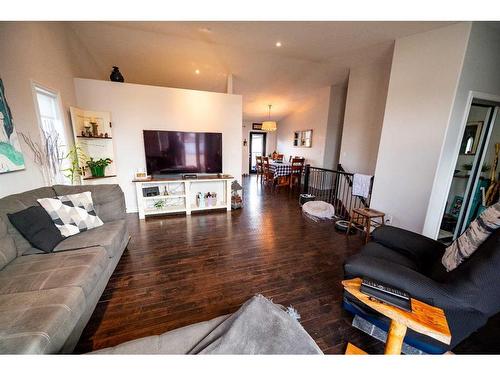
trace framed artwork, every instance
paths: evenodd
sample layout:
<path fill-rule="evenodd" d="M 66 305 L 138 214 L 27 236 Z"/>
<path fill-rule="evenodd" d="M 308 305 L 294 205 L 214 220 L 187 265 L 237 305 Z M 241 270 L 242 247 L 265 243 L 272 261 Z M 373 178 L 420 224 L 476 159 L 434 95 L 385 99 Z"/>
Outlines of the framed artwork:
<path fill-rule="evenodd" d="M 262 130 L 262 123 L 252 123 L 252 130 Z"/>
<path fill-rule="evenodd" d="M 484 122 L 482 121 L 475 122 L 471 122 L 467 123 L 465 130 L 464 135 L 462 139 L 460 150 L 460 154 L 467 155 L 475 155 L 476 153 L 480 138 Z"/>
<path fill-rule="evenodd" d="M 463 201 L 463 197 L 456 195 L 458 196 L 455 196 L 452 202 L 449 213 L 451 215 L 454 217 L 458 217 L 459 214 L 462 207 Z"/>
<path fill-rule="evenodd" d="M 18 136 L 13 123 L 12 115 L 5 96 L 5 92 L 2 80 L 0 78 L 0 173 L 6 173 L 25 169 L 24 157 L 20 146 Z"/>
<path fill-rule="evenodd" d="M 293 145 L 295 147 L 305 147 L 309 148 L 312 147 L 312 130 L 304 130 L 302 131 L 296 131 L 294 132 Z"/>

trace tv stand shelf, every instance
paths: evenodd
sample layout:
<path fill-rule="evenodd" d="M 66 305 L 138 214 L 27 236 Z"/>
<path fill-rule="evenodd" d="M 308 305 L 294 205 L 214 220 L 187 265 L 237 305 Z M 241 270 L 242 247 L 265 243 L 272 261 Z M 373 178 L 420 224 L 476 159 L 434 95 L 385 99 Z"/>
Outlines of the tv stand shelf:
<path fill-rule="evenodd" d="M 212 176 L 209 175 L 205 176 L 201 176 L 195 179 L 165 178 L 152 178 L 137 180 L 133 180 L 136 186 L 137 201 L 139 216 L 140 219 L 145 219 L 146 216 L 167 214 L 172 213 L 180 213 L 185 212 L 187 216 L 193 212 L 224 209 L 230 212 L 231 208 L 231 184 L 234 179 L 231 175 Z M 199 207 L 196 197 L 199 192 L 203 194 L 216 192 L 216 201 L 209 205 Z M 144 196 L 143 191 L 146 188 L 158 188 L 160 195 L 150 196 Z"/>

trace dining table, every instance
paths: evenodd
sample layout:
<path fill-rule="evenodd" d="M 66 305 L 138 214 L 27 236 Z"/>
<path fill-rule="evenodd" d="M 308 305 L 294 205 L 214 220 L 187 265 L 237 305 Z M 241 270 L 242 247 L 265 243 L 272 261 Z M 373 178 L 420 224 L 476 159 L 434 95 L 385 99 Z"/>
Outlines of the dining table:
<path fill-rule="evenodd" d="M 283 176 L 287 176 L 291 174 L 292 172 L 292 163 L 289 162 L 279 161 L 270 160 L 269 164 L 269 168 L 272 173 L 274 174 L 274 178 L 276 179 Z"/>

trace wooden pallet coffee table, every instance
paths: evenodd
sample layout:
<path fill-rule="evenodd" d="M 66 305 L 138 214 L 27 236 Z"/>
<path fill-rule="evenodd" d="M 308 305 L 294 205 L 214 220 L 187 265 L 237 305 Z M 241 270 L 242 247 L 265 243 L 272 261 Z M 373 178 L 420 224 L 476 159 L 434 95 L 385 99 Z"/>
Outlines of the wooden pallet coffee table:
<path fill-rule="evenodd" d="M 408 312 L 398 308 L 376 300 L 361 292 L 360 288 L 362 280 L 358 278 L 342 281 L 345 290 L 365 304 L 378 312 L 391 319 L 391 323 L 388 332 L 384 354 L 401 354 L 402 345 L 407 329 L 409 328 L 417 332 L 435 339 L 446 344 L 450 344 L 451 340 L 451 335 L 444 311 L 436 307 L 431 306 L 413 298 L 411 299 L 412 307 L 412 312 Z M 348 343 L 346 354 L 367 354 L 352 344 Z"/>

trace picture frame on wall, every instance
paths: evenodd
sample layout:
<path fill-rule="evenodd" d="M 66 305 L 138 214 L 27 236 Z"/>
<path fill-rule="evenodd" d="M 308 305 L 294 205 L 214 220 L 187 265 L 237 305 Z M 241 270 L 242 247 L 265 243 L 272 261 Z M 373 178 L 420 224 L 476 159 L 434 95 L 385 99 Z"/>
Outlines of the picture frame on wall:
<path fill-rule="evenodd" d="M 18 136 L 14 125 L 10 109 L 8 105 L 2 80 L 0 78 L 0 173 L 6 173 L 25 169 L 25 165 L 24 156 L 21 149 Z"/>
<path fill-rule="evenodd" d="M 293 142 L 293 146 L 296 147 L 303 147 L 308 148 L 312 147 L 312 134 L 313 132 L 310 128 L 309 130 L 295 131 L 294 133 Z"/>
<path fill-rule="evenodd" d="M 252 130 L 262 130 L 262 123 L 252 123 Z"/>
<path fill-rule="evenodd" d="M 450 207 L 450 209 L 449 214 L 454 217 L 458 217 L 459 214 L 463 204 L 463 198 L 464 197 L 456 195 L 458 196 L 455 196 Z"/>

